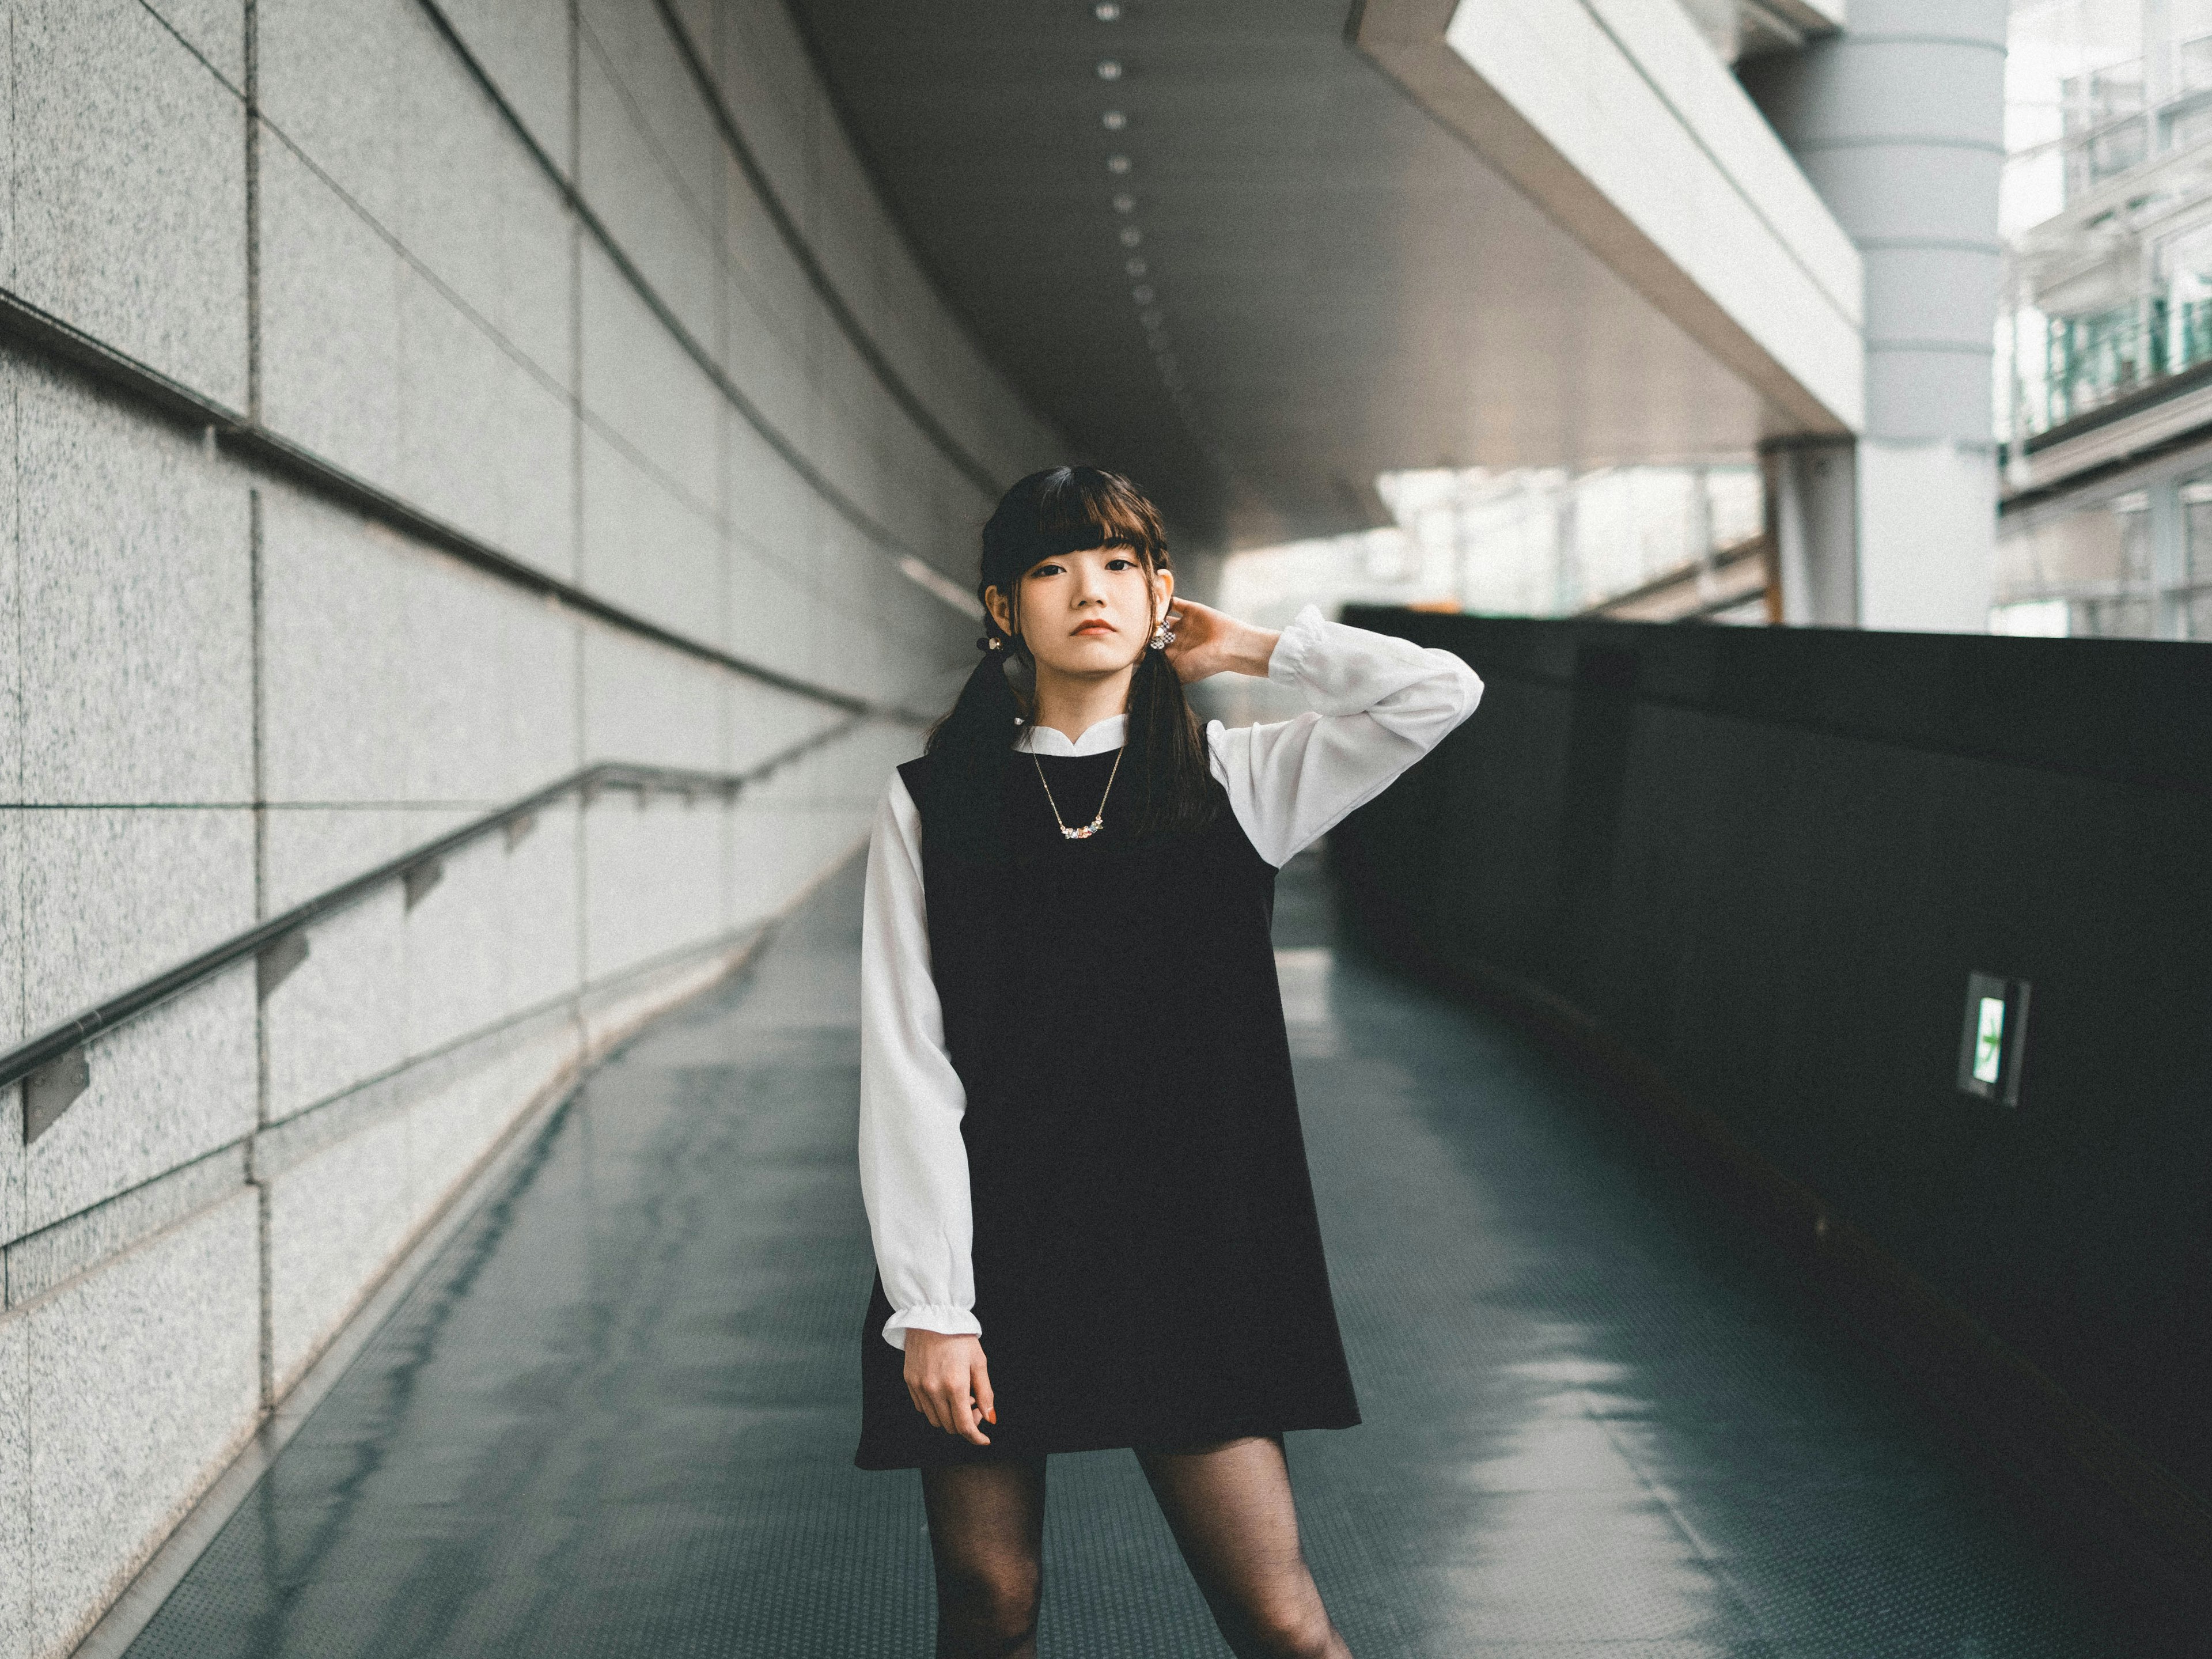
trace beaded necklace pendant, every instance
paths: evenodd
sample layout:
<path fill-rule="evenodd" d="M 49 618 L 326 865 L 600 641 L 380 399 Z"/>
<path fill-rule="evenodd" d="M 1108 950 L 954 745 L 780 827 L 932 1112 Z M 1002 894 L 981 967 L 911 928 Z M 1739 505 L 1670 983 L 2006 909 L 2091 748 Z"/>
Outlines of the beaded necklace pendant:
<path fill-rule="evenodd" d="M 1126 744 L 1121 753 L 1117 753 L 1097 812 L 1088 824 L 1077 827 L 1070 827 L 1060 816 L 1041 764 L 1032 751 L 1032 762 L 1055 820 L 1064 838 L 1071 841 L 1089 838 L 1103 830 L 1103 811 L 1118 772 L 1121 752 L 1126 753 Z"/>

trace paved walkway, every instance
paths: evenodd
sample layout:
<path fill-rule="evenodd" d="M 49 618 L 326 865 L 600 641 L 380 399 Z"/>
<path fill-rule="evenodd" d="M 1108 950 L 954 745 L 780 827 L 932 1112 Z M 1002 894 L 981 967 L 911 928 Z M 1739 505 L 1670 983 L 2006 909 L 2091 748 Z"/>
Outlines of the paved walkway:
<path fill-rule="evenodd" d="M 1332 954 L 1320 883 L 1303 860 L 1285 878 L 1277 931 L 1323 1224 L 1365 1425 L 1290 1438 L 1310 1554 L 1324 1594 L 1360 1659 L 2121 1659 L 2029 1536 L 1683 1182 L 1632 1147 L 1587 1090 L 1510 1030 Z M 357 1359 L 131 1650 L 136 1659 L 757 1656 L 762 1659 L 921 1659 L 933 1611 L 917 1477 L 855 1471 L 855 1342 L 872 1269 L 854 1167 L 858 866 L 794 921 L 748 979 L 664 1022 L 593 1077 Z M 1054 1459 L 1042 1651 L 1047 1659 L 1225 1656 L 1128 1453 Z"/>

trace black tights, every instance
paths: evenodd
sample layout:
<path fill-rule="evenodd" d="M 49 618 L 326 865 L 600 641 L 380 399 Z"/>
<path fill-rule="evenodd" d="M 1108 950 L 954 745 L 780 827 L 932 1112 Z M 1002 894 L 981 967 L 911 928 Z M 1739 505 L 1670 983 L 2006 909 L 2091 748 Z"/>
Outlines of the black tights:
<path fill-rule="evenodd" d="M 1220 1631 L 1237 1659 L 1352 1659 L 1328 1615 L 1299 1547 L 1295 1510 L 1281 1439 L 1277 1436 L 1242 1438 L 1194 1451 L 1138 1451 L 1139 1461 Z M 926 1468 L 921 1477 L 939 1598 L 936 1659 L 1032 1659 L 1041 1593 L 1046 1460 Z"/>

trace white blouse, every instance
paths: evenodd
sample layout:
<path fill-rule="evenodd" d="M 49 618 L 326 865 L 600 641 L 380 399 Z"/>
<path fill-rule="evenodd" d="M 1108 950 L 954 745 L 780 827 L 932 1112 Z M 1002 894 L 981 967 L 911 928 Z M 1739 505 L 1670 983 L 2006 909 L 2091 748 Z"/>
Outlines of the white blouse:
<path fill-rule="evenodd" d="M 902 1350 L 907 1328 L 981 1334 L 974 1305 L 969 1170 L 960 1127 L 965 1092 L 945 1047 L 940 1001 L 931 973 L 918 811 L 898 773 L 893 771 L 875 819 L 868 853 L 862 927 L 861 1069 L 858 1146 L 863 1196 L 883 1285 L 893 1310 L 882 1335 Z M 1231 729 L 1213 720 L 1205 728 L 1212 775 L 1223 784 L 1237 820 L 1262 858 L 1279 868 L 1431 750 L 1474 711 L 1483 685 L 1455 654 L 1327 620 L 1310 604 L 1280 635 L 1267 666 L 1270 681 L 1302 690 L 1311 709 L 1289 720 Z M 1016 748 L 1075 757 L 1112 750 L 1123 742 L 1124 715 L 1094 723 L 1074 741 L 1053 727 L 1027 727 Z"/>

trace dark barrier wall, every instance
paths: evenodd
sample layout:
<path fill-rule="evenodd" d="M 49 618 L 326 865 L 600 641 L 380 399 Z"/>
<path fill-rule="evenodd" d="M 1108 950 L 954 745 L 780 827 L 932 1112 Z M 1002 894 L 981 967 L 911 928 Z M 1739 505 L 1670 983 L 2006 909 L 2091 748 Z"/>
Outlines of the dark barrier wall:
<path fill-rule="evenodd" d="M 1560 998 L 1739 1139 L 2204 1498 L 2212 1489 L 2212 647 L 2200 645 L 1520 621 L 1355 609 L 1346 620 L 1456 651 L 1487 683 L 1479 713 L 1433 757 L 1336 832 L 1332 853 L 1370 918 L 1410 950 Z M 1970 974 L 2030 983 L 2018 1105 L 1975 1097 L 1957 1086 Z"/>

